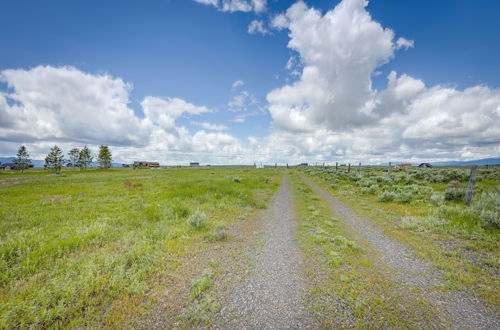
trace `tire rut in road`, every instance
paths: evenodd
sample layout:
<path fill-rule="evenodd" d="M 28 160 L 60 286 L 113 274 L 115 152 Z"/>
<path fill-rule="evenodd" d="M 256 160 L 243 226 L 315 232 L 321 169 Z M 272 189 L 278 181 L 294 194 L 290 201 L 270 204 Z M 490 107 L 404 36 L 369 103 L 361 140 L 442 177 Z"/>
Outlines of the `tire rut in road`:
<path fill-rule="evenodd" d="M 287 329 L 294 328 L 301 329 L 311 327 L 303 301 L 305 292 L 306 282 L 300 250 L 295 240 L 296 226 L 292 195 L 290 189 L 287 176 L 285 175 L 281 186 L 276 194 L 270 207 L 263 218 L 264 232 L 264 246 L 262 252 L 255 257 L 255 268 L 243 282 L 237 285 L 229 295 L 221 312 L 222 322 L 216 327 L 225 328 Z"/>

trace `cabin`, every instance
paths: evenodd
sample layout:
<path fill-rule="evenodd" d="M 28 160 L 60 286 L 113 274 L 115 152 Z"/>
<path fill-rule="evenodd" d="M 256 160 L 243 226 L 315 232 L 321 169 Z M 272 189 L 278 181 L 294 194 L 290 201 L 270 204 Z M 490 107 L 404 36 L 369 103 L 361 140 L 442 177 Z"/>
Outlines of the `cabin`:
<path fill-rule="evenodd" d="M 308 167 L 308 163 L 300 163 L 299 166 L 304 167 Z"/>
<path fill-rule="evenodd" d="M 418 165 L 418 167 L 423 168 L 429 168 L 433 167 L 431 164 L 427 163 L 420 163 L 422 164 Z"/>
<path fill-rule="evenodd" d="M 137 161 L 134 161 L 133 166 L 135 168 L 159 168 L 160 166 L 159 162 L 138 161 Z"/>
<path fill-rule="evenodd" d="M 199 167 L 200 166 L 199 162 L 192 162 L 188 165 L 191 167 Z"/>
<path fill-rule="evenodd" d="M 69 162 L 69 163 L 66 164 L 67 169 L 68 168 L 79 167 L 81 166 L 77 163 L 76 162 L 74 166 L 73 164 Z"/>
<path fill-rule="evenodd" d="M 408 168 L 413 166 L 409 163 L 403 163 L 401 164 L 396 164 L 395 167 L 398 168 Z"/>
<path fill-rule="evenodd" d="M 7 170 L 14 170 L 16 168 L 16 164 L 14 163 L 5 163 L 0 165 L 0 169 Z"/>

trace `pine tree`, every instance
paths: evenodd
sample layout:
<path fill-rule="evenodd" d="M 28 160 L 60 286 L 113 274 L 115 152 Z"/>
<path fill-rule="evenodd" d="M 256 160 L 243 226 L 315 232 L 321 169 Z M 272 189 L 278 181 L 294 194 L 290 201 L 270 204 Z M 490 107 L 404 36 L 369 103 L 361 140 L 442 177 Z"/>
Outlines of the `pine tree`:
<path fill-rule="evenodd" d="M 14 161 L 16 170 L 21 170 L 22 172 L 29 167 L 29 163 L 31 162 L 30 156 L 28 152 L 26 147 L 22 144 L 19 149 L 17 154 L 17 158 Z"/>
<path fill-rule="evenodd" d="M 73 169 L 75 169 L 77 161 L 78 161 L 80 153 L 80 150 L 77 148 L 73 148 L 68 152 L 68 156 L 70 161 L 73 166 Z"/>
<path fill-rule="evenodd" d="M 82 170 L 86 170 L 88 165 L 92 162 L 93 158 L 89 149 L 87 146 L 83 146 L 85 147 L 80 151 L 78 159 L 78 164 Z"/>
<path fill-rule="evenodd" d="M 54 171 L 59 172 L 62 168 L 63 163 L 64 161 L 64 157 L 61 149 L 56 145 L 50 149 L 50 153 L 46 156 L 45 161 L 45 167 L 51 169 L 56 170 Z"/>
<path fill-rule="evenodd" d="M 107 169 L 111 167 L 112 160 L 112 156 L 108 146 L 102 145 L 100 147 L 99 154 L 97 160 L 100 164 L 102 169 Z"/>

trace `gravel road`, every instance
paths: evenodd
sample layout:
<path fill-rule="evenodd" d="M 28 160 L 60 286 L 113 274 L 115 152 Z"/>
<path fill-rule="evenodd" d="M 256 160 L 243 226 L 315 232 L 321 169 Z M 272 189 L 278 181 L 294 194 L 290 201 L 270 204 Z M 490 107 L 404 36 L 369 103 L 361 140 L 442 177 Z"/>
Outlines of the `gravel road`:
<path fill-rule="evenodd" d="M 244 281 L 236 285 L 227 298 L 221 311 L 222 322 L 216 328 L 245 329 L 301 329 L 311 327 L 303 301 L 306 282 L 300 251 L 295 240 L 296 225 L 292 197 L 286 175 L 282 183 L 263 219 L 264 231 L 264 245 L 261 253 L 255 256 L 255 268 Z"/>
<path fill-rule="evenodd" d="M 499 317 L 496 313 L 489 311 L 481 301 L 466 292 L 440 292 L 431 289 L 445 284 L 441 277 L 440 272 L 431 265 L 418 258 L 412 251 L 402 244 L 391 239 L 382 233 L 380 229 L 371 223 L 369 219 L 361 216 L 348 206 L 304 176 L 302 176 L 303 181 L 307 184 L 328 203 L 329 207 L 346 223 L 361 235 L 379 254 L 381 261 L 393 270 L 392 275 L 392 280 L 403 285 L 422 288 L 425 298 L 439 310 L 445 313 L 453 329 L 500 329 Z"/>

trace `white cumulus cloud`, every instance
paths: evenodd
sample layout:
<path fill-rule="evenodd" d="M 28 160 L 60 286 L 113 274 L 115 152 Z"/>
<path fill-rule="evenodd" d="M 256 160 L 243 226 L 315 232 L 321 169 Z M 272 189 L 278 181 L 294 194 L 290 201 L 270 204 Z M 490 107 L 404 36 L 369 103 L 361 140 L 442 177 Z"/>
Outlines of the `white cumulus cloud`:
<path fill-rule="evenodd" d="M 270 26 L 288 28 L 290 38 L 288 47 L 296 52 L 298 60 L 292 57 L 287 66 L 291 71 L 296 61 L 302 65 L 298 80 L 270 92 L 267 96 L 269 110 L 275 129 L 272 137 L 288 156 L 299 160 L 304 157 L 330 159 L 338 157 L 374 161 L 393 159 L 415 160 L 489 156 L 497 154 L 500 149 L 500 117 L 498 111 L 500 103 L 500 90 L 482 86 L 475 86 L 462 90 L 441 86 L 427 87 L 423 81 L 405 74 L 399 75 L 395 72 L 389 73 L 387 89 L 380 91 L 372 89 L 372 77 L 378 73 L 377 69 L 392 59 L 397 50 L 414 47 L 414 42 L 403 38 L 395 39 L 395 33 L 372 19 L 366 8 L 367 0 L 343 0 L 339 5 L 324 14 L 300 1 L 289 8 L 285 14 L 276 16 Z M 267 150 L 263 141 L 262 149 Z"/>
<path fill-rule="evenodd" d="M 217 163 L 230 152 L 241 154 L 241 141 L 227 133 L 207 133 L 202 130 L 192 133 L 176 122 L 179 118 L 211 113 L 210 109 L 204 106 L 198 106 L 178 98 L 166 98 L 147 96 L 139 103 L 144 116 L 137 115 L 129 105 L 132 86 L 121 79 L 107 74 L 89 74 L 72 67 L 39 66 L 29 70 L 19 69 L 1 71 L 0 76 L 1 81 L 7 84 L 8 91 L 0 94 L 0 149 L 5 156 L 13 154 L 20 144 L 27 144 L 33 159 L 42 159 L 52 145 L 56 143 L 62 147 L 64 151 L 87 144 L 95 151 L 100 144 L 110 145 L 115 160 L 130 161 L 141 159 L 157 160 L 171 163 L 195 158 Z M 222 125 L 202 123 L 202 128 L 217 131 L 228 129 Z"/>
<path fill-rule="evenodd" d="M 225 12 L 239 12 L 237 11 L 246 12 L 250 12 L 261 13 L 267 9 L 267 0 L 207 0 L 193 0 L 196 2 L 206 5 L 210 5 L 215 7 L 219 10 Z"/>
<path fill-rule="evenodd" d="M 193 125 L 199 126 L 203 128 L 208 130 L 221 131 L 228 130 L 228 127 L 225 125 L 211 123 L 205 122 L 192 122 Z"/>
<path fill-rule="evenodd" d="M 271 34 L 270 33 L 270 32 L 265 26 L 263 21 L 261 20 L 253 20 L 249 25 L 247 31 L 250 34 L 255 34 L 259 33 L 263 35 Z"/>
<path fill-rule="evenodd" d="M 414 46 L 414 41 L 412 40 L 408 40 L 402 37 L 400 37 L 396 42 L 396 48 L 399 49 L 405 49 L 413 48 Z"/>

